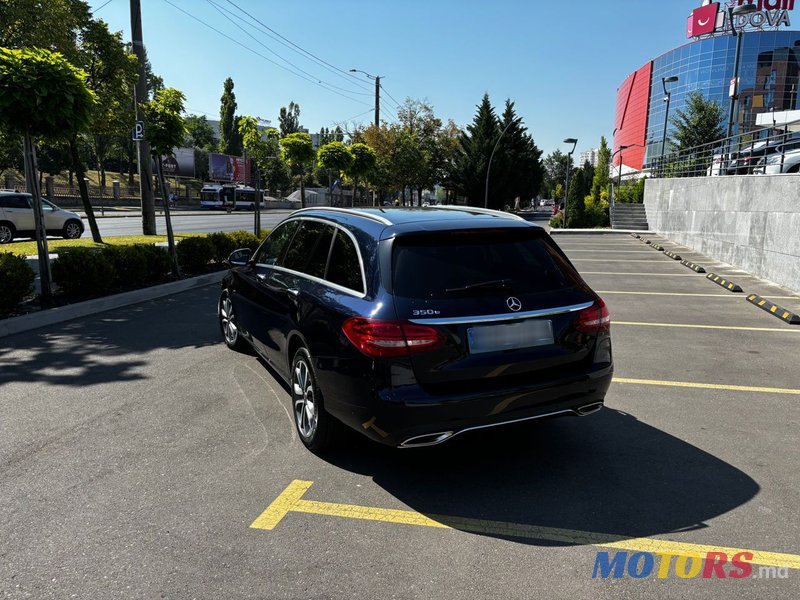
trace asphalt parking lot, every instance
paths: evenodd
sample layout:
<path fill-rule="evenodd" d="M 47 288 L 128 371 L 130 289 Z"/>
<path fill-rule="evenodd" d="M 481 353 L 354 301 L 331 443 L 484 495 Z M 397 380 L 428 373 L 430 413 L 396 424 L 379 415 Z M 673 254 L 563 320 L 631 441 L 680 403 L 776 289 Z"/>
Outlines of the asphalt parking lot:
<path fill-rule="evenodd" d="M 216 286 L 0 340 L 0 591 L 9 598 L 590 598 L 631 597 L 794 598 L 800 596 L 800 370 L 796 369 L 800 330 L 746 301 L 752 292 L 800 314 L 800 297 L 657 237 L 649 238 L 745 289 L 736 295 L 627 234 L 562 234 L 555 239 L 611 309 L 616 373 L 604 410 L 588 417 L 553 420 L 458 437 L 441 447 L 410 451 L 386 449 L 356 438 L 334 453 L 319 458 L 305 450 L 293 430 L 287 392 L 256 357 L 233 353 L 222 344 L 215 317 Z M 662 576 L 593 578 L 598 552 L 672 553 L 671 570 Z M 711 551 L 753 554 L 754 573 L 746 577 L 678 577 L 676 562 Z"/>

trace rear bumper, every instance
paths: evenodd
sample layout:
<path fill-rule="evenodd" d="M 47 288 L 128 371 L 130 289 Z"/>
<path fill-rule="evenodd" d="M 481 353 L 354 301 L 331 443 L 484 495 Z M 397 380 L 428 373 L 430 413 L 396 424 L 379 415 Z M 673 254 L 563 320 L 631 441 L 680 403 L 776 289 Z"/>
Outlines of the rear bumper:
<path fill-rule="evenodd" d="M 349 410 L 335 415 L 347 424 L 378 442 L 395 447 L 412 447 L 438 444 L 464 432 L 546 417 L 571 415 L 582 416 L 601 408 L 612 378 L 613 366 L 603 368 L 554 381 L 498 390 L 452 395 L 430 395 L 417 385 L 383 390 L 370 394 L 370 400 L 360 406 L 349 405 Z"/>

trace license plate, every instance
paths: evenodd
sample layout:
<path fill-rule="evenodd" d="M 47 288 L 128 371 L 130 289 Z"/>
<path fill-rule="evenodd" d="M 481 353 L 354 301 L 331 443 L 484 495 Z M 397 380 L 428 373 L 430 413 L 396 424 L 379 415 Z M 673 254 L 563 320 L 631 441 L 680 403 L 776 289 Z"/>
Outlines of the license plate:
<path fill-rule="evenodd" d="M 548 345 L 552 345 L 554 340 L 551 320 L 528 320 L 517 323 L 508 324 L 477 326 L 466 329 L 470 354 L 475 354 L 504 351 Z"/>

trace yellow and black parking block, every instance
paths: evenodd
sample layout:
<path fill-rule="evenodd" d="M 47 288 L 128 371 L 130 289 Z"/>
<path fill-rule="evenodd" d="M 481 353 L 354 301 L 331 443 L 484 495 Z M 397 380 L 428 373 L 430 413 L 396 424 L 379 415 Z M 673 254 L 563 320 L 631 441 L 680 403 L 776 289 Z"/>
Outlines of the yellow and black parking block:
<path fill-rule="evenodd" d="M 681 264 L 689 268 L 698 273 L 706 273 L 705 269 L 701 266 L 684 259 L 685 260 L 681 260 Z"/>
<path fill-rule="evenodd" d="M 708 273 L 707 276 L 708 279 L 726 289 L 732 292 L 739 293 L 743 292 L 742 288 L 738 285 L 726 279 L 721 276 L 714 273 Z"/>
<path fill-rule="evenodd" d="M 681 256 L 676 254 L 673 252 L 669 251 L 665 251 L 664 254 L 668 257 L 678 261 L 682 260 Z"/>
<path fill-rule="evenodd" d="M 664 248 L 654 242 L 648 242 L 649 245 L 653 248 L 659 251 L 664 251 Z"/>
<path fill-rule="evenodd" d="M 752 294 L 747 297 L 747 301 L 784 321 L 789 324 L 796 325 L 800 325 L 800 316 L 762 297 L 755 294 Z"/>
<path fill-rule="evenodd" d="M 635 238 L 638 239 L 642 238 L 641 237 L 639 234 L 635 233 L 631 233 L 630 235 Z"/>

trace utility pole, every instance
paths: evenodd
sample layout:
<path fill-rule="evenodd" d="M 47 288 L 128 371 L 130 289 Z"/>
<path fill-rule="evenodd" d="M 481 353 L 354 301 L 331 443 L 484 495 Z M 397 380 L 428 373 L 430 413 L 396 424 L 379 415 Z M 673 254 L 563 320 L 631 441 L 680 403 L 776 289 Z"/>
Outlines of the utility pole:
<path fill-rule="evenodd" d="M 143 139 L 137 140 L 138 162 L 141 196 L 142 228 L 143 235 L 157 235 L 156 225 L 151 157 L 151 152 L 149 143 Z M 148 100 L 145 63 L 146 55 L 142 39 L 141 5 L 139 0 L 130 0 L 132 47 L 138 63 L 139 76 L 136 84 L 134 97 L 137 123 L 143 121 L 143 115 L 140 104 Z"/>
<path fill-rule="evenodd" d="M 374 108 L 375 116 L 374 114 L 375 121 L 374 121 L 376 129 L 378 129 L 380 125 L 380 83 L 381 77 L 376 75 L 375 80 L 375 110 Z"/>

